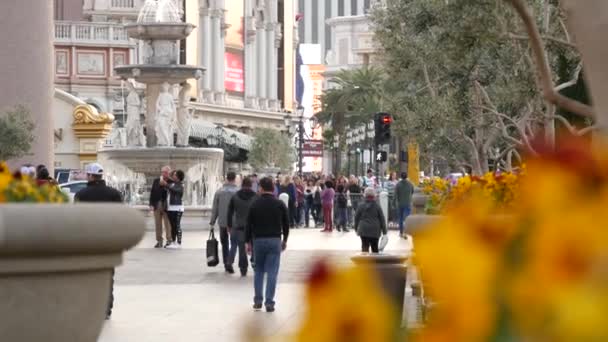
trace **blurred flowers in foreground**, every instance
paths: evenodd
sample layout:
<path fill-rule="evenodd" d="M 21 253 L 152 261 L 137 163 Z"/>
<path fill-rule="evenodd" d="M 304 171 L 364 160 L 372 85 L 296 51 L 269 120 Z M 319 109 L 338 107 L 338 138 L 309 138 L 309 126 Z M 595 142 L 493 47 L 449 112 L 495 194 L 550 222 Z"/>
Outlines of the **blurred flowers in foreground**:
<path fill-rule="evenodd" d="M 521 180 L 525 174 L 525 167 L 517 173 L 507 172 L 496 173 L 494 172 L 489 172 L 480 177 L 476 176 L 467 175 L 458 179 L 454 185 L 451 185 L 449 181 L 439 178 L 434 178 L 426 180 L 422 183 L 422 192 L 428 196 L 425 212 L 432 215 L 439 214 L 443 212 L 453 205 L 457 205 L 467 200 L 473 193 L 477 196 L 482 195 L 498 207 L 505 208 L 509 207 L 517 200 L 518 188 Z"/>
<path fill-rule="evenodd" d="M 38 186 L 34 180 L 26 176 L 17 175 L 13 175 L 5 163 L 0 163 L 0 203 L 13 202 L 49 203 L 64 203 L 68 202 L 68 198 L 56 185 L 48 184 Z"/>
<path fill-rule="evenodd" d="M 466 200 L 451 202 L 442 221 L 416 240 L 416 250 L 427 295 L 436 303 L 425 328 L 417 340 L 424 341 L 604 341 L 608 340 L 608 226 L 608 160 L 605 155 L 592 154 L 588 147 L 578 142 L 570 142 L 558 150 L 527 161 L 526 176 L 519 179 L 485 179 L 482 187 L 466 190 Z M 488 201 L 488 195 L 494 196 L 496 202 Z M 463 179 L 462 189 L 469 184 Z"/>

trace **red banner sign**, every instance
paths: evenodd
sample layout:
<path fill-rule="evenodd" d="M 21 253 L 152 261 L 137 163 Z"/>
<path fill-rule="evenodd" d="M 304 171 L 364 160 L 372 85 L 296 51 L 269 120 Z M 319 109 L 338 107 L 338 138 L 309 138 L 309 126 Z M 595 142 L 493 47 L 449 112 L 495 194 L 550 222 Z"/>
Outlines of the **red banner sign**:
<path fill-rule="evenodd" d="M 226 52 L 225 55 L 225 87 L 227 91 L 244 92 L 244 82 L 243 59 L 243 55 L 241 54 Z"/>
<path fill-rule="evenodd" d="M 306 151 L 323 151 L 323 141 L 321 140 L 304 140 L 303 143 L 303 150 Z"/>

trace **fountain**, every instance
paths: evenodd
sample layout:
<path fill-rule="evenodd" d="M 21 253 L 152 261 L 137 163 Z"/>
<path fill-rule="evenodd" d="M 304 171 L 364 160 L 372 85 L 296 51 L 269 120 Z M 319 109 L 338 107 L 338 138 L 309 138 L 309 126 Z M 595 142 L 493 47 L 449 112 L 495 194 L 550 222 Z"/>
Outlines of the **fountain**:
<path fill-rule="evenodd" d="M 107 181 L 124 193 L 126 202 L 132 205 L 145 205 L 153 179 L 159 176 L 161 167 L 167 165 L 184 171 L 186 176 L 185 183 L 186 192 L 184 197 L 187 208 L 208 207 L 211 203 L 213 195 L 220 183 L 220 176 L 224 156 L 222 149 L 188 147 L 191 123 L 191 108 L 189 108 L 189 86 L 186 80 L 200 78 L 205 70 L 201 67 L 178 64 L 179 50 L 178 42 L 188 36 L 196 26 L 181 21 L 178 9 L 172 0 L 147 0 L 140 11 L 137 22 L 125 26 L 129 37 L 144 41 L 143 64 L 128 65 L 115 68 L 116 73 L 129 84 L 129 94 L 127 98 L 126 146 L 101 149 L 98 154 L 98 159 L 105 168 Z M 140 117 L 142 102 L 134 86 L 133 81 L 146 85 L 145 136 Z M 180 88 L 177 105 L 171 89 L 177 84 Z"/>

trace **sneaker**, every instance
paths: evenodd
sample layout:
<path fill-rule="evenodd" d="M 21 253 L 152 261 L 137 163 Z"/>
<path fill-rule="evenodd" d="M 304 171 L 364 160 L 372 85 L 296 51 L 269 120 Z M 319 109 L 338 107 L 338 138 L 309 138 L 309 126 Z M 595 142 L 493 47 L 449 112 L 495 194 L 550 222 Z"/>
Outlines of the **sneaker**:
<path fill-rule="evenodd" d="M 176 243 L 170 242 L 172 243 L 168 243 L 165 247 L 165 248 L 170 249 L 177 249 L 178 247 Z"/>
<path fill-rule="evenodd" d="M 275 311 L 275 307 L 273 306 L 266 306 L 266 312 L 271 313 Z"/>
<path fill-rule="evenodd" d="M 247 275 L 247 270 L 242 270 L 240 271 L 241 277 L 246 277 Z"/>
<path fill-rule="evenodd" d="M 350 232 L 350 230 L 346 228 L 345 227 L 343 231 L 346 233 Z"/>
<path fill-rule="evenodd" d="M 163 246 L 163 245 L 162 241 L 157 242 L 154 246 L 154 248 L 162 248 Z"/>
<path fill-rule="evenodd" d="M 169 241 L 169 242 L 166 243 L 164 247 L 165 248 L 169 248 L 172 244 L 173 243 Z"/>
<path fill-rule="evenodd" d="M 256 311 L 260 311 L 262 308 L 262 304 L 253 304 L 253 309 Z"/>
<path fill-rule="evenodd" d="M 225 271 L 230 274 L 234 274 L 235 273 L 234 269 L 232 265 L 226 265 L 225 267 Z"/>

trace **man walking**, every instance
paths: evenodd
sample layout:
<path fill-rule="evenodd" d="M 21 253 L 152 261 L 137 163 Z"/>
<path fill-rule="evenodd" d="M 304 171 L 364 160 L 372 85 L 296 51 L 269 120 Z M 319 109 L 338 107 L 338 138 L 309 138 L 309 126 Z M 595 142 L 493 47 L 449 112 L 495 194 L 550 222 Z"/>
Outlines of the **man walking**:
<path fill-rule="evenodd" d="M 230 237 L 230 267 L 232 267 L 238 250 L 239 260 L 238 264 L 241 276 L 244 277 L 247 275 L 248 267 L 247 253 L 245 249 L 245 229 L 250 207 L 257 197 L 255 192 L 252 189 L 252 180 L 247 176 L 242 182 L 241 189 L 231 199 L 229 204 L 227 218 Z"/>
<path fill-rule="evenodd" d="M 157 243 L 154 248 L 163 248 L 163 231 L 165 232 L 167 244 L 165 247 L 170 246 L 172 242 L 171 227 L 167 212 L 167 188 L 160 183 L 170 183 L 171 181 L 170 177 L 171 169 L 168 165 L 161 168 L 161 176 L 153 181 L 152 188 L 150 194 L 149 206 L 154 215 L 156 238 Z"/>
<path fill-rule="evenodd" d="M 216 222 L 216 220 L 220 228 L 220 240 L 222 247 L 222 256 L 226 272 L 232 274 L 235 272 L 230 261 L 230 256 L 229 251 L 230 247 L 229 242 L 228 219 L 228 207 L 231 199 L 238 189 L 235 183 L 236 175 L 234 172 L 228 172 L 226 179 L 226 183 L 216 192 L 214 197 L 210 225 L 212 229 Z"/>
<path fill-rule="evenodd" d="M 414 191 L 414 187 L 412 183 L 408 180 L 408 176 L 406 172 L 402 172 L 401 175 L 401 180 L 397 184 L 394 190 L 395 200 L 395 206 L 398 210 L 397 215 L 399 222 L 399 228 L 400 236 L 403 236 L 404 220 L 410 215 L 411 211 L 412 203 L 412 199 Z"/>
<path fill-rule="evenodd" d="M 113 188 L 107 186 L 103 179 L 103 167 L 97 163 L 87 165 L 86 170 L 87 178 L 88 180 L 87 187 L 81 190 L 75 195 L 74 200 L 76 202 L 109 202 L 122 203 L 122 197 L 119 191 Z M 111 284 L 111 288 L 109 301 L 106 314 L 106 319 L 110 318 L 112 311 L 114 298 L 113 294 L 114 278 L 114 270 L 112 270 Z"/>
<path fill-rule="evenodd" d="M 251 205 L 247 221 L 246 233 L 247 249 L 251 254 L 252 244 L 256 265 L 254 271 L 254 310 L 261 310 L 263 302 L 267 312 L 274 312 L 275 308 L 274 299 L 279 269 L 281 252 L 286 249 L 289 232 L 289 219 L 287 207 L 273 195 L 274 185 L 270 178 L 266 177 L 260 180 L 261 196 Z M 267 277 L 265 296 L 265 303 L 263 291 L 265 274 Z"/>

